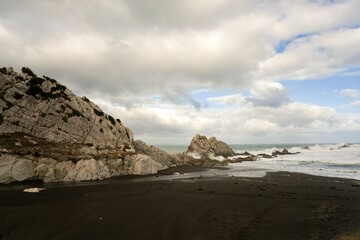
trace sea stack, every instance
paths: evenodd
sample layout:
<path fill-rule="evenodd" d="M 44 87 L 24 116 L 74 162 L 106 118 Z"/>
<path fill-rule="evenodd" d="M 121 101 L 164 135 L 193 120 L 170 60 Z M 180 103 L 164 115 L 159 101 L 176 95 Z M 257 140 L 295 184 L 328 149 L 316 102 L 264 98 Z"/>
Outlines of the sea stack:
<path fill-rule="evenodd" d="M 186 152 L 186 155 L 193 156 L 205 157 L 216 156 L 221 156 L 225 158 L 230 157 L 235 155 L 235 153 L 225 142 L 218 140 L 214 137 L 210 137 L 209 139 L 204 135 L 196 134 L 192 139 L 192 140 Z"/>

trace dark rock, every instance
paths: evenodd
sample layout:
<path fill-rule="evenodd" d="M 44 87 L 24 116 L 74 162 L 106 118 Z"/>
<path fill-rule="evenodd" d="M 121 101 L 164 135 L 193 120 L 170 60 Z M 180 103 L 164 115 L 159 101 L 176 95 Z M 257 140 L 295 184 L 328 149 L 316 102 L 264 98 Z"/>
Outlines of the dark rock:
<path fill-rule="evenodd" d="M 277 151 L 279 150 L 274 151 L 271 156 L 275 157 L 281 155 L 288 155 L 297 154 L 300 152 L 293 153 L 289 152 L 288 149 L 285 148 L 281 151 Z"/>

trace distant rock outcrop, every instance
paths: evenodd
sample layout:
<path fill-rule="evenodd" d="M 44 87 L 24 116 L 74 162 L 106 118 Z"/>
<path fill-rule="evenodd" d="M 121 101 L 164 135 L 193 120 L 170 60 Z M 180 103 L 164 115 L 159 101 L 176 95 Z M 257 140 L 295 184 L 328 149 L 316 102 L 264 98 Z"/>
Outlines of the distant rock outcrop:
<path fill-rule="evenodd" d="M 207 157 L 215 156 L 230 157 L 235 155 L 234 151 L 225 143 L 219 140 L 218 140 L 214 137 L 210 137 L 209 140 L 206 136 L 198 134 L 193 137 L 193 138 L 187 150 L 186 155 L 192 156 Z"/>

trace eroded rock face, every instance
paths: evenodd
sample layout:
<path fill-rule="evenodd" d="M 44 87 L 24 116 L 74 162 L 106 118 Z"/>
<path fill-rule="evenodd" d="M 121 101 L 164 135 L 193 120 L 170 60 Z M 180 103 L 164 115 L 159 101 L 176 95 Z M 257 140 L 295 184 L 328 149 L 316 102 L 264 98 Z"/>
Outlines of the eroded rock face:
<path fill-rule="evenodd" d="M 21 73 L 14 72 L 12 68 L 0 68 L 0 133 L 9 133 L 20 132 L 57 142 L 78 143 L 90 144 L 102 148 L 122 148 L 134 151 L 133 140 L 133 135 L 130 129 L 124 126 L 121 121 L 106 114 L 96 105 L 85 97 L 79 97 L 75 95 L 67 88 L 59 83 L 55 80 L 48 77 L 38 77 L 27 68 L 23 68 Z"/>
<path fill-rule="evenodd" d="M 141 154 L 130 154 L 125 156 L 125 159 L 118 158 L 94 160 L 96 159 L 87 159 L 81 160 L 75 163 L 71 161 L 66 161 L 58 162 L 49 158 L 43 158 L 35 160 L 30 156 L 28 158 L 10 154 L 4 154 L 0 156 L 0 183 L 7 183 L 17 181 L 21 181 L 29 179 L 34 180 L 41 180 L 45 182 L 73 182 L 93 180 L 101 180 L 115 176 L 128 175 L 139 175 L 154 174 L 161 170 L 169 168 L 154 160 L 149 156 Z"/>
<path fill-rule="evenodd" d="M 130 164 L 131 167 L 129 169 L 133 174 L 138 175 L 154 174 L 158 172 L 159 170 L 163 170 L 168 168 L 169 167 L 165 166 L 158 162 L 153 160 L 150 156 L 140 154 L 136 154 L 136 155 L 131 156 L 129 160 Z"/>
<path fill-rule="evenodd" d="M 225 143 L 221 141 L 216 139 L 215 137 L 210 137 L 209 140 L 206 136 L 197 134 L 193 138 L 187 151 L 186 154 L 190 156 L 195 156 L 197 155 L 201 157 L 208 157 L 212 155 L 217 156 L 221 156 L 225 158 L 227 157 L 234 156 L 235 154 L 233 150 Z"/>
<path fill-rule="evenodd" d="M 176 158 L 172 155 L 156 147 L 152 146 L 148 146 L 147 144 L 140 140 L 136 140 L 135 142 L 134 140 L 134 144 L 136 152 L 142 154 L 150 156 L 153 159 L 160 163 L 161 165 L 166 166 L 174 166 L 176 163 Z"/>

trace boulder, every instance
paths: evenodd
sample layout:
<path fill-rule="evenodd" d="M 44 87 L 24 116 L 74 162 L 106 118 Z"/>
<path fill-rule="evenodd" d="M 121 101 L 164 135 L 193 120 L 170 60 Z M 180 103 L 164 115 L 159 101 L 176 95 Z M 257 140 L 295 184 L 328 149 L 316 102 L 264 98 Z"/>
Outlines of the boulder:
<path fill-rule="evenodd" d="M 14 155 L 10 154 L 4 154 L 0 156 L 0 183 L 6 183 L 16 181 L 22 181 L 24 180 L 33 178 L 34 174 L 34 166 L 32 161 L 28 159 Z"/>
<path fill-rule="evenodd" d="M 12 177 L 17 181 L 22 181 L 24 180 L 33 178 L 34 174 L 34 168 L 33 161 L 25 159 L 18 159 L 14 164 L 12 168 Z"/>
<path fill-rule="evenodd" d="M 149 156 L 141 154 L 134 154 L 136 155 L 129 156 L 127 160 L 130 164 L 130 166 L 132 166 L 130 170 L 132 174 L 139 175 L 154 174 L 169 167 L 165 166 L 158 162 L 154 160 Z"/>
<path fill-rule="evenodd" d="M 0 157 L 0 183 L 6 183 L 14 181 L 14 179 L 12 176 L 12 168 L 17 159 L 15 156 L 2 154 Z"/>

